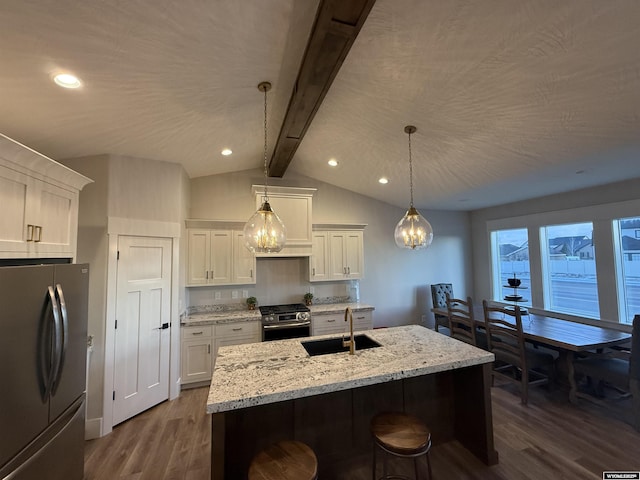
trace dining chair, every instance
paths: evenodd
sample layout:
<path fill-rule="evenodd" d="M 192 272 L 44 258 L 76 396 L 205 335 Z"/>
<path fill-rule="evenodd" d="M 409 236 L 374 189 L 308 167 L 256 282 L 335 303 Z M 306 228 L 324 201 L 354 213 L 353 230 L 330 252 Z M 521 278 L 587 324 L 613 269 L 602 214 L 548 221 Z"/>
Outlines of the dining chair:
<path fill-rule="evenodd" d="M 448 316 L 448 325 L 451 337 L 487 350 L 486 333 L 478 331 L 474 316 L 474 308 L 472 298 L 468 296 L 466 300 L 453 298 L 450 294 L 446 294 L 446 301 Z"/>
<path fill-rule="evenodd" d="M 453 296 L 453 291 L 452 284 L 448 283 L 431 284 L 431 291 L 433 306 L 433 308 L 446 308 L 446 294 Z M 449 324 L 447 315 L 443 315 L 435 314 L 435 331 L 439 331 L 440 326 L 448 328 Z"/>
<path fill-rule="evenodd" d="M 635 315 L 633 320 L 631 346 L 630 350 L 619 350 L 593 354 L 583 358 L 575 359 L 573 363 L 575 374 L 590 378 L 592 382 L 598 384 L 602 382 L 629 392 L 632 398 L 632 423 L 635 429 L 640 431 L 640 315 Z M 572 396 L 578 396 L 575 381 L 572 385 Z M 584 398 L 584 393 L 579 395 Z"/>
<path fill-rule="evenodd" d="M 527 347 L 523 333 L 521 312 L 518 306 L 508 308 L 491 305 L 483 299 L 483 306 L 488 350 L 494 354 L 496 359 L 492 373 L 492 380 L 497 377 L 519 384 L 521 389 L 521 402 L 526 405 L 528 401 L 528 387 L 531 386 L 549 383 L 549 378 L 553 377 L 555 357 L 549 353 Z M 541 368 L 547 369 L 547 374 L 540 372 Z"/>

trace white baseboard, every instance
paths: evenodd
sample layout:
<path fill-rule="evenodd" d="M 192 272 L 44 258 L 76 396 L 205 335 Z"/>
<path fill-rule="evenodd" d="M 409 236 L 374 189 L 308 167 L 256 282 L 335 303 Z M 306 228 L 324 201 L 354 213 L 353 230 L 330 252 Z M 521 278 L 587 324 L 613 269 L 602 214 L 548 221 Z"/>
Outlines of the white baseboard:
<path fill-rule="evenodd" d="M 102 418 L 85 419 L 85 440 L 88 440 L 100 438 L 102 430 Z"/>

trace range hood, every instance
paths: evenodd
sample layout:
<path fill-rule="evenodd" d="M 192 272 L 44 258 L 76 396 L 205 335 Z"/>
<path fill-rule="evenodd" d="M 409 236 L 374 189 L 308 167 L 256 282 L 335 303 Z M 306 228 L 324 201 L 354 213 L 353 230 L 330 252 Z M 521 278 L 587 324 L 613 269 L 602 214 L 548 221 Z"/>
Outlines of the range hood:
<path fill-rule="evenodd" d="M 273 210 L 280 218 L 284 224 L 287 231 L 285 247 L 278 253 L 256 253 L 256 258 L 309 257 L 312 253 L 312 198 L 317 189 L 313 188 L 274 186 L 268 186 L 269 202 Z M 252 185 L 252 193 L 256 199 L 256 209 L 262 204 L 264 193 L 264 185 Z"/>

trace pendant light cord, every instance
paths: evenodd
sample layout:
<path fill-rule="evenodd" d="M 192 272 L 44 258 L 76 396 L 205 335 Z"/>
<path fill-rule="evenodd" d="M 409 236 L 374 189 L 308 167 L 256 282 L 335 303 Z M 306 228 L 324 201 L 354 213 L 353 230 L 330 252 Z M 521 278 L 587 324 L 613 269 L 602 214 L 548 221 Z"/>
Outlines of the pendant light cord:
<path fill-rule="evenodd" d="M 268 180 L 267 157 L 267 90 L 269 89 L 265 87 L 263 90 L 264 94 L 264 168 L 265 182 L 264 200 L 267 204 L 269 200 L 268 197 Z"/>
<path fill-rule="evenodd" d="M 412 162 L 411 137 L 411 132 L 409 132 L 408 135 L 409 158 L 410 176 L 410 207 L 414 207 L 413 196 L 413 183 Z"/>

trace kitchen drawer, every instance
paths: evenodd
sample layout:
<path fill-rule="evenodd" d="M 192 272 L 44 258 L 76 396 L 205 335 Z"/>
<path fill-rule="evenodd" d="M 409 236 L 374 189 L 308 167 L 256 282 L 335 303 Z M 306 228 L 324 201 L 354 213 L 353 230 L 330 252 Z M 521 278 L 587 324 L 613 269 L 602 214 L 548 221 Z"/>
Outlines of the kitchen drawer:
<path fill-rule="evenodd" d="M 213 333 L 213 327 L 210 325 L 205 325 L 203 326 L 184 326 L 181 328 L 182 336 L 182 340 L 194 339 L 206 337 L 211 337 Z"/>
<path fill-rule="evenodd" d="M 342 333 L 348 331 L 349 326 L 347 322 L 344 321 L 344 314 L 339 314 L 312 316 L 312 336 L 336 333 Z"/>
<path fill-rule="evenodd" d="M 365 330 L 369 330 L 373 328 L 372 316 L 372 312 L 367 311 L 365 312 L 353 312 L 354 330 L 360 331 Z"/>
<path fill-rule="evenodd" d="M 261 337 L 261 322 L 235 322 L 237 323 L 221 324 L 215 326 L 215 337 L 234 337 L 236 336 L 249 337 L 255 341 L 260 341 Z"/>

